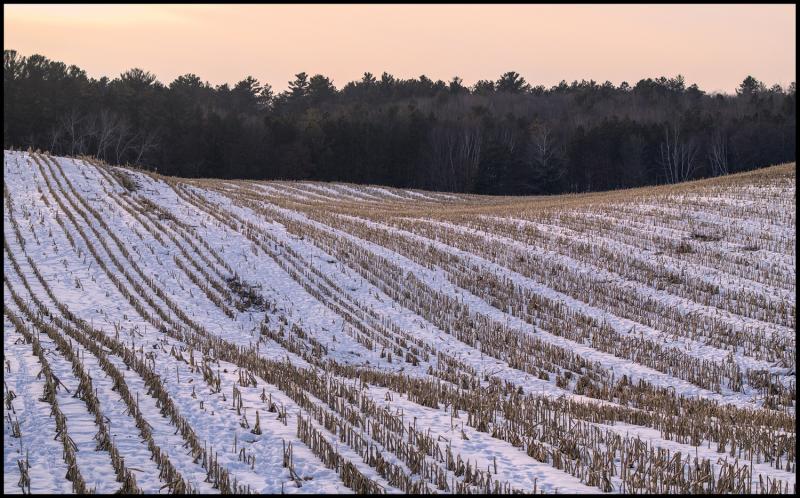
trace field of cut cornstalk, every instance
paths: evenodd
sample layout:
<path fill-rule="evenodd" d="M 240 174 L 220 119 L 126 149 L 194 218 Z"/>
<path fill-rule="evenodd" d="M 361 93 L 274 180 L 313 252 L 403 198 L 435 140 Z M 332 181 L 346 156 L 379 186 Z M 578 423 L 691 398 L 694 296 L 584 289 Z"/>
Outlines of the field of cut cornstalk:
<path fill-rule="evenodd" d="M 91 158 L 62 158 L 36 152 L 4 151 L 4 493 L 110 493 L 795 493 L 796 480 L 796 217 L 796 164 L 678 185 L 593 194 L 546 197 L 485 197 L 341 184 L 178 179 L 102 164 Z"/>

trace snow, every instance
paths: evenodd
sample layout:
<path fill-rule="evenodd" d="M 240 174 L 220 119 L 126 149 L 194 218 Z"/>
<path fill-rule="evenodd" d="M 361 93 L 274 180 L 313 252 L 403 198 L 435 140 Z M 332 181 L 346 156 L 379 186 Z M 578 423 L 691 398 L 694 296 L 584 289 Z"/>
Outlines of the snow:
<path fill-rule="evenodd" d="M 710 316 L 743 334 L 758 330 L 793 343 L 794 329 L 763 310 L 755 317 L 700 303 L 689 292 L 655 288 L 630 268 L 581 257 L 565 247 L 571 240 L 586 242 L 606 251 L 627 255 L 638 264 L 694 276 L 695 281 L 720 285 L 722 300 L 736 290 L 794 310 L 794 217 L 782 216 L 759 193 L 768 192 L 794 206 L 794 188 L 781 183 L 675 194 L 669 200 L 636 201 L 608 215 L 590 205 L 570 209 L 562 220 L 517 212 L 501 215 L 495 209 L 480 213 L 483 197 L 364 186 L 308 182 L 168 181 L 139 171 L 97 167 L 84 160 L 4 151 L 4 185 L 9 195 L 4 207 L 4 307 L 14 314 L 24 314 L 11 298 L 11 288 L 27 304 L 39 299 L 53 315 L 69 320 L 57 307 L 60 303 L 91 328 L 153 360 L 147 364 L 199 441 L 216 452 L 218 462 L 240 485 L 261 493 L 349 493 L 354 491 L 297 436 L 297 418 L 309 416 L 306 402 L 323 407 L 335 419 L 344 418 L 332 402 L 307 393 L 300 395 L 256 375 L 254 385 L 240 385 L 243 365 L 204 357 L 203 351 L 191 350 L 196 366 L 189 365 L 190 347 L 154 325 L 160 313 L 189 330 L 193 321 L 209 336 L 326 379 L 353 385 L 354 379 L 322 371 L 328 363 L 428 379 L 438 351 L 477 372 L 482 389 L 490 387 L 489 377 L 536 396 L 615 406 L 617 402 L 575 394 L 574 381 L 559 387 L 553 374 L 546 380 L 482 352 L 481 344 L 469 345 L 415 311 L 411 300 L 395 300 L 387 293 L 395 284 L 386 275 L 412 273 L 426 292 L 457 300 L 471 315 L 575 354 L 604 371 L 674 389 L 677 396 L 698 397 L 753 410 L 762 410 L 763 399 L 752 386 L 715 392 L 666 373 L 565 338 L 459 285 L 455 268 L 492 274 L 520 292 L 559 302 L 572 312 L 604 322 L 622 337 L 640 336 L 699 360 L 728 362 L 729 350 L 690 336 L 671 337 L 631 316 L 619 316 L 604 304 L 516 270 L 507 262 L 511 255 L 523 253 L 680 311 Z M 4 493 L 20 493 L 18 459 L 29 456 L 32 492 L 70 493 L 72 489 L 48 403 L 43 403 L 39 361 L 6 316 L 4 323 L 5 391 L 14 390 L 13 410 L 4 405 Z M 565 493 L 602 492 L 582 478 L 528 456 L 522 449 L 469 425 L 466 412 L 456 419 L 448 407 L 430 408 L 386 387 L 369 384 L 359 392 L 433 436 L 442 452 L 448 447 L 497 480 L 518 489 Z M 93 352 L 72 340 L 73 348 L 89 374 L 115 443 L 142 491 L 167 493 L 166 485 L 127 405 Z M 187 440 L 161 411 L 144 378 L 113 351 L 104 351 L 113 367 L 121 372 L 152 432 L 153 440 L 192 488 L 203 493 L 218 493 L 187 448 Z M 77 448 L 78 467 L 89 488 L 108 493 L 119 489 L 108 451 L 95 451 L 97 426 L 85 403 L 62 388 L 56 395 Z M 692 231 L 675 220 L 689 213 L 699 225 L 716 227 L 723 238 L 707 255 L 656 255 L 632 234 L 647 233 L 677 242 Z M 190 277 L 195 263 L 211 277 L 199 281 L 227 288 L 226 279 L 235 275 L 264 299 L 264 308 L 233 309 L 232 318 L 211 299 L 226 299 L 217 289 L 202 290 Z M 600 431 L 637 437 L 661 448 L 717 460 L 716 445 L 705 440 L 697 447 L 663 437 L 658 429 L 639 425 L 590 423 Z M 390 492 L 400 492 L 330 427 L 315 420 L 311 424 L 364 475 Z M 772 371 L 783 386 L 794 386 L 793 366 L 778 365 L 740 348 L 731 359 L 741 368 Z M 74 393 L 78 381 L 70 362 L 43 331 L 39 336 L 55 375 Z M 479 213 L 471 218 L 406 214 L 416 206 L 467 206 Z M 355 247 L 386 262 L 383 274 L 355 265 L 343 249 Z M 428 230 L 468 235 L 487 244 L 482 248 L 402 228 L 410 223 Z M 362 436 L 401 469 L 410 470 L 405 458 L 361 429 Z M 794 486 L 794 473 L 753 462 L 753 472 Z M 448 257 L 449 265 L 420 264 L 423 252 L 413 255 L 398 248 L 428 248 Z M 570 217 L 613 222 L 591 238 Z M 259 333 L 262 325 L 298 343 L 298 353 Z M 284 443 L 293 442 L 293 469 L 302 484 L 299 488 L 282 462 Z M 129 193 L 113 179 L 112 170 L 134 177 L 140 188 Z M 763 250 L 729 255 L 730 250 L 755 238 L 765 243 Z M 412 345 L 419 352 L 435 352 L 414 365 L 393 351 L 410 352 Z M 370 207 L 402 207 L 403 219 L 371 213 Z M 287 411 L 284 424 L 262 399 L 262 392 Z M 220 379 L 220 390 L 213 389 L 200 369 L 206 363 Z M 542 244 L 533 246 L 512 233 L 534 229 Z M 367 240 L 357 226 L 386 237 L 383 243 Z M 784 278 L 771 280 L 744 267 L 778 272 Z M 9 418 L 19 420 L 22 438 L 12 437 Z M 242 393 L 243 415 L 233 405 L 234 389 Z M 339 250 L 321 242 L 323 235 L 342 242 Z M 262 434 L 250 432 L 258 410 Z M 37 277 L 36 270 L 54 293 L 55 303 Z M 369 336 L 384 340 L 369 347 L 362 338 Z M 444 469 L 448 484 L 460 477 Z M 503 235 L 485 229 L 503 226 Z M 494 257 L 490 247 L 507 251 Z M 725 206 L 742 209 L 725 215 Z M 427 456 L 428 465 L 445 465 Z M 316 343 L 327 351 L 313 353 Z M 794 404 L 784 409 L 794 417 Z M 616 492 L 621 480 L 611 479 Z"/>

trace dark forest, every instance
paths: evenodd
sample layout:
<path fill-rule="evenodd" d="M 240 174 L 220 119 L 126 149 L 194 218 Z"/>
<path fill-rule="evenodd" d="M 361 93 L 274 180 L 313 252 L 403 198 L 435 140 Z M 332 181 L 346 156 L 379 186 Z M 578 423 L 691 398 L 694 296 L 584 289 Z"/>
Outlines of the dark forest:
<path fill-rule="evenodd" d="M 788 88 L 767 85 L 748 75 L 733 95 L 710 94 L 678 76 L 650 78 L 617 86 L 593 81 L 564 82 L 548 88 L 530 83 L 513 71 L 468 87 L 457 76 L 448 82 L 426 78 L 398 79 L 387 73 L 377 76 L 369 74 L 338 89 L 323 75 L 298 74 L 283 93 L 249 76 L 234 85 L 212 86 L 190 73 L 165 85 L 143 69 L 132 69 L 115 78 L 90 78 L 82 69 L 38 55 L 24 57 L 11 50 L 4 50 L 4 148 L 34 148 L 61 155 L 92 155 L 113 164 L 130 164 L 171 176 L 335 181 L 482 194 L 525 195 L 606 190 L 681 181 L 730 173 L 795 160 L 796 109 L 794 81 Z"/>

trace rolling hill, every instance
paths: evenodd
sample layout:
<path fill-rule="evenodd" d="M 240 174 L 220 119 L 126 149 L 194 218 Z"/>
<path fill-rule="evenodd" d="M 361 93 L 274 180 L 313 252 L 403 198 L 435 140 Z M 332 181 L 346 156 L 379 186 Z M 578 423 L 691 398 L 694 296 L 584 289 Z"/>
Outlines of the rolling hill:
<path fill-rule="evenodd" d="M 555 197 L 487 197 L 343 184 L 182 179 L 105 165 L 91 159 L 6 150 L 4 154 L 4 492 L 199 492 L 203 493 L 496 492 L 598 493 L 791 492 L 795 491 L 796 165 L 792 163 L 731 176 L 660 187 Z"/>

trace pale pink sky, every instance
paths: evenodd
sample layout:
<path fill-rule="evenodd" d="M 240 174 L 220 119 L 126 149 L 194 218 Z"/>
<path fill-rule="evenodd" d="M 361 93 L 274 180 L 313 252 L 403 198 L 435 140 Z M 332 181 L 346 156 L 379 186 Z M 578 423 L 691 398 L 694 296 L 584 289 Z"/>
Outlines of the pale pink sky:
<path fill-rule="evenodd" d="M 507 70 L 517 70 L 532 84 L 556 85 L 560 80 L 591 79 L 634 83 L 644 77 L 684 75 L 688 83 L 697 83 L 703 90 L 731 92 L 749 73 L 768 84 L 795 82 L 796 26 L 794 5 L 49 5 L 5 5 L 4 10 L 4 49 L 14 48 L 22 55 L 41 54 L 85 69 L 90 76 L 115 76 L 135 66 L 154 72 L 165 85 L 181 74 L 192 72 L 214 84 L 237 82 L 249 74 L 281 91 L 299 71 L 331 77 L 337 88 L 369 71 L 378 77 L 384 70 L 402 79 L 422 75 L 446 81 L 458 74 L 469 85 L 480 79 L 494 79 Z"/>

